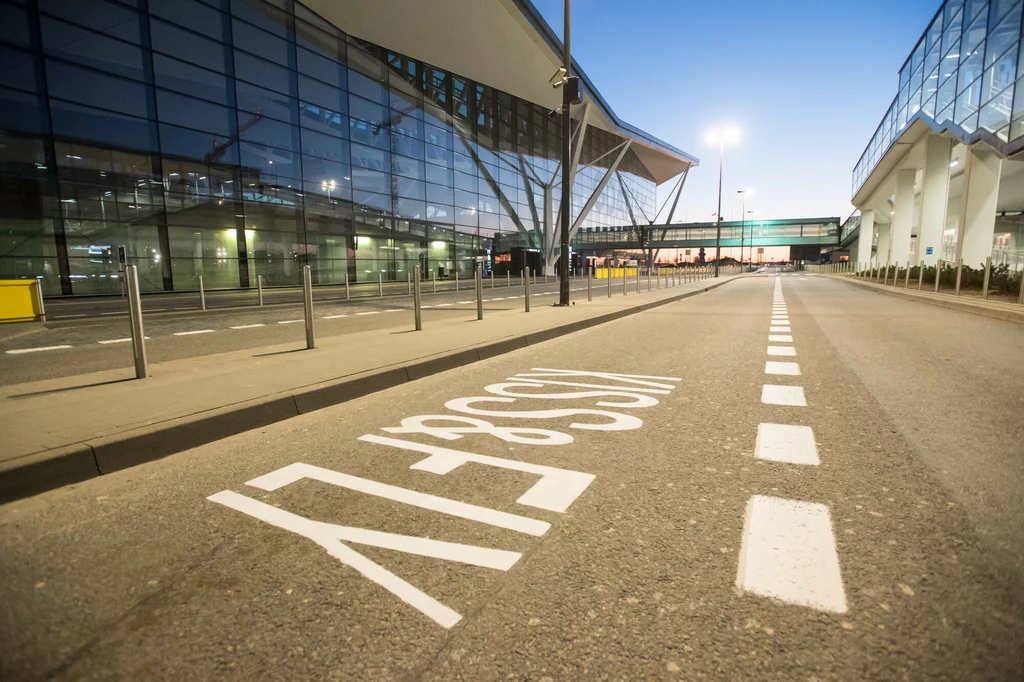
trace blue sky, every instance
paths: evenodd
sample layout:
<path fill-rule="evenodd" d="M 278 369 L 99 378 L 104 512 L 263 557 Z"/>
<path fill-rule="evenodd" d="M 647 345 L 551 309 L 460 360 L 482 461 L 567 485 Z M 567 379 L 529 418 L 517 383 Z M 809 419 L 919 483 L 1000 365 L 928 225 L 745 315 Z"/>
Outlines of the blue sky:
<path fill-rule="evenodd" d="M 711 221 L 717 203 L 718 149 L 705 142 L 706 132 L 720 124 L 733 124 L 743 132 L 739 144 L 725 151 L 722 212 L 726 220 L 740 219 L 741 205 L 736 190 L 749 187 L 755 190 L 746 208 L 756 210 L 755 218 L 847 216 L 853 209 L 849 202 L 851 171 L 897 91 L 898 71 L 941 4 L 941 0 L 572 0 L 572 54 L 620 118 L 702 159 L 688 180 L 675 220 Z M 532 0 L 558 34 L 562 34 L 562 0 Z"/>

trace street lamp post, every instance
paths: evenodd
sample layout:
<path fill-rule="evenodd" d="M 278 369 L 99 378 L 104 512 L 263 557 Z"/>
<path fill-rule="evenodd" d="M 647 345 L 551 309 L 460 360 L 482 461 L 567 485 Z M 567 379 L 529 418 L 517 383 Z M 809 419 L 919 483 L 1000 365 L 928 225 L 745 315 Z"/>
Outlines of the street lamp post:
<path fill-rule="evenodd" d="M 565 82 L 562 86 L 561 131 L 561 170 L 560 245 L 559 306 L 569 306 L 569 244 L 571 196 L 571 189 L 569 185 L 571 156 L 570 144 L 571 128 L 570 108 L 572 95 L 570 91 L 571 65 L 570 38 L 570 0 L 564 0 L 564 46 L 563 65 Z"/>
<path fill-rule="evenodd" d="M 741 216 L 741 228 L 740 261 L 742 267 L 743 252 L 745 233 L 745 217 L 747 214 L 745 207 L 745 202 L 746 196 L 753 194 L 753 190 L 749 189 L 739 190 L 736 192 L 742 196 L 741 205 L 742 205 Z"/>
<path fill-rule="evenodd" d="M 328 199 L 328 203 L 331 204 L 331 191 L 336 188 L 336 184 L 334 180 L 328 181 L 323 181 L 321 186 L 323 191 L 327 192 Z"/>
<path fill-rule="evenodd" d="M 720 248 L 721 244 L 721 229 L 722 215 L 721 211 L 722 195 L 722 187 L 724 152 L 724 147 L 727 142 L 733 142 L 738 136 L 737 130 L 730 128 L 719 131 L 713 131 L 709 136 L 709 141 L 713 143 L 719 143 L 720 153 L 718 196 L 718 210 L 716 216 L 716 251 L 714 275 L 717 279 L 719 275 L 719 270 L 721 254 Z"/>

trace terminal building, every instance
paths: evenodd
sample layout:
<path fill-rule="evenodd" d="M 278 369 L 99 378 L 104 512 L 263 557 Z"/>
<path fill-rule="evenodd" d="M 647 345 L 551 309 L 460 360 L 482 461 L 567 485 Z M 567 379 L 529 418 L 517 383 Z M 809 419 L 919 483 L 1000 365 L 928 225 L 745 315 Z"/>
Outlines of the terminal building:
<path fill-rule="evenodd" d="M 994 265 L 1017 269 L 1024 267 L 1024 52 L 1021 48 L 1023 0 L 946 0 L 939 9 L 899 71 L 898 92 L 853 171 L 852 202 L 859 211 L 849 230 L 852 260 L 862 265 L 957 263 L 979 269 L 990 256 Z"/>
<path fill-rule="evenodd" d="M 299 284 L 302 265 L 310 264 L 316 284 L 406 279 L 416 264 L 433 275 L 469 274 L 477 262 L 489 269 L 502 262 L 494 244 L 516 242 L 553 268 L 560 194 L 560 93 L 548 81 L 561 63 L 562 43 L 528 0 L 305 0 L 0 0 L 3 25 L 0 35 L 0 279 L 41 278 L 48 296 L 90 295 L 121 292 L 117 247 L 126 246 L 128 264 L 137 265 L 142 291 L 195 290 L 202 275 L 206 289 L 255 287 L 259 275 L 267 286 Z M 685 175 L 698 159 L 620 120 L 577 64 L 583 101 L 573 108 L 572 231 L 630 224 L 630 215 L 655 215 L 656 186 Z"/>

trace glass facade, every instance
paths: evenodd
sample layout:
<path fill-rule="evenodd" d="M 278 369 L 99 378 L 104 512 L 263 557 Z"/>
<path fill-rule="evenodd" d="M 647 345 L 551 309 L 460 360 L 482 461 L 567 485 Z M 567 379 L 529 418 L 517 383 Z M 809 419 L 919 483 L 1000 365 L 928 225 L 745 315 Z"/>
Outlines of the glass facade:
<path fill-rule="evenodd" d="M 414 266 L 469 274 L 476 259 L 486 259 L 498 245 L 542 245 L 544 190 L 558 167 L 560 121 L 544 107 L 347 35 L 301 4 L 285 0 L 0 0 L 0 194 L 0 279 L 41 276 L 47 295 L 119 294 L 117 246 L 125 245 L 129 263 L 138 266 L 142 291 L 195 289 L 201 275 L 207 288 L 250 287 L 260 274 L 267 285 L 299 284 L 302 265 L 310 264 L 316 283 L 406 278 Z M 583 224 L 584 229 L 631 224 L 633 214 L 654 215 L 656 183 L 631 150 Z M 607 153 L 623 140 L 603 130 L 587 128 L 573 195 L 576 216 L 616 155 Z"/>
<path fill-rule="evenodd" d="M 899 73 L 899 91 L 855 168 L 853 175 L 852 191 L 855 195 L 897 136 L 915 116 L 922 114 L 940 124 L 952 123 L 969 136 L 985 130 L 1003 143 L 1014 143 L 1024 138 L 1024 50 L 1019 49 L 1024 32 L 1024 0 L 946 0 Z"/>

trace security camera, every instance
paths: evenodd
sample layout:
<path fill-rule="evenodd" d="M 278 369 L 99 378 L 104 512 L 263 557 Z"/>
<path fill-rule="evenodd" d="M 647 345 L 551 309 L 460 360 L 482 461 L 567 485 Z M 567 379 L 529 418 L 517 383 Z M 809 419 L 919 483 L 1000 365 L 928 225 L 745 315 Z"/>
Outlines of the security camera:
<path fill-rule="evenodd" d="M 566 70 L 564 67 L 559 67 L 558 69 L 549 80 L 549 83 L 556 89 L 562 86 L 565 82 Z"/>

